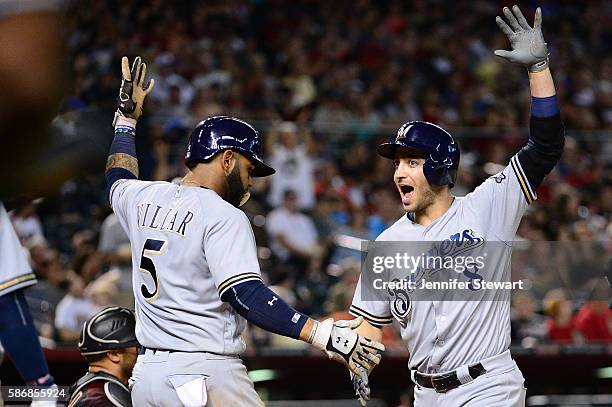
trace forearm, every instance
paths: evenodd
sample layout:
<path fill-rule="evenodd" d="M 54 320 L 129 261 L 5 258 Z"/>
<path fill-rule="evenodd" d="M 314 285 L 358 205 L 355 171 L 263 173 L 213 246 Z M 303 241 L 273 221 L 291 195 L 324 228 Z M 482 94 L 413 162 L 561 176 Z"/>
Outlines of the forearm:
<path fill-rule="evenodd" d="M 312 341 L 312 336 L 316 321 L 308 317 L 304 326 L 300 332 L 299 336 L 299 340 L 309 343 L 313 342 Z"/>
<path fill-rule="evenodd" d="M 115 129 L 115 136 L 111 145 L 107 162 L 105 175 L 107 196 L 110 196 L 110 191 L 113 184 L 120 179 L 138 179 L 138 162 L 136 154 L 135 139 L 135 122 L 130 122 L 126 120 L 117 122 Z"/>
<path fill-rule="evenodd" d="M 529 72 L 531 96 L 531 109 L 529 141 L 525 147 L 519 151 L 518 156 L 521 166 L 529 182 L 533 187 L 537 187 L 554 167 L 561 157 L 564 146 L 564 131 L 560 116 L 559 106 L 555 93 L 554 83 L 549 68 L 539 72 Z"/>
<path fill-rule="evenodd" d="M 549 97 L 555 95 L 556 93 L 552 76 L 549 68 L 547 68 L 542 71 L 538 72 L 528 72 L 529 78 L 531 96 L 539 98 Z"/>
<path fill-rule="evenodd" d="M 267 331 L 284 336 L 307 341 L 313 326 L 315 322 L 305 315 L 300 313 L 290 306 L 281 298 L 259 281 L 248 281 L 230 288 L 222 295 L 221 299 L 229 304 L 242 316 L 250 322 Z"/>

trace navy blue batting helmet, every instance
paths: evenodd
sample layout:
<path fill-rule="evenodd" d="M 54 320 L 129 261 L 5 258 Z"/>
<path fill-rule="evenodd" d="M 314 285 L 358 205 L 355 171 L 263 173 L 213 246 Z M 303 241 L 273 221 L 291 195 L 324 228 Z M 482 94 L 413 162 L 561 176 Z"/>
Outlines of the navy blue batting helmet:
<path fill-rule="evenodd" d="M 413 121 L 405 123 L 398 131 L 394 142 L 384 143 L 378 146 L 377 150 L 380 155 L 386 158 L 395 159 L 408 156 L 415 151 L 426 154 L 426 160 L 423 166 L 424 175 L 430 184 L 439 186 L 448 185 L 453 186 L 456 180 L 460 156 L 460 152 L 458 144 L 452 135 L 437 125 L 423 121 Z"/>
<path fill-rule="evenodd" d="M 192 132 L 185 157 L 185 162 L 188 167 L 200 162 L 206 162 L 221 151 L 229 149 L 239 152 L 250 158 L 255 166 L 253 177 L 261 177 L 274 174 L 275 170 L 262 160 L 262 139 L 256 129 L 246 122 L 236 118 L 227 116 L 215 116 L 198 123 Z"/>

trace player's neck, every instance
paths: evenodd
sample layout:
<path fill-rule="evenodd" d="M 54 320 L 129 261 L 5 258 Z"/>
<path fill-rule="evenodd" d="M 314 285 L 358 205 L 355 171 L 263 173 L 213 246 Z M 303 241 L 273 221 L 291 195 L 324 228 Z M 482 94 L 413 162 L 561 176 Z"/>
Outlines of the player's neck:
<path fill-rule="evenodd" d="M 414 218 L 415 222 L 423 226 L 428 226 L 440 217 L 446 213 L 451 206 L 455 198 L 451 194 L 449 189 L 445 188 L 438 193 L 433 203 L 422 210 L 414 213 Z"/>
<path fill-rule="evenodd" d="M 115 377 L 121 381 L 127 384 L 128 378 L 123 374 L 122 370 L 118 365 L 103 363 L 97 364 L 91 364 L 88 369 L 90 373 L 94 373 L 103 372 L 111 375 Z"/>
<path fill-rule="evenodd" d="M 185 175 L 181 181 L 181 184 L 189 186 L 201 187 L 210 189 L 217 193 L 220 197 L 224 198 L 227 191 L 226 185 L 221 177 L 212 174 L 212 171 L 197 171 L 197 167 L 195 171 L 190 171 Z"/>

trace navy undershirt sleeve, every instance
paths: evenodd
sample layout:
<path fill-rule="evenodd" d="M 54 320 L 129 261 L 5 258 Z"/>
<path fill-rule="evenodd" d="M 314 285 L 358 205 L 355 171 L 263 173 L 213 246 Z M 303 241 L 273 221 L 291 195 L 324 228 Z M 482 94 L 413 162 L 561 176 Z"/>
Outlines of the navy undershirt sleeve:
<path fill-rule="evenodd" d="M 297 311 L 290 306 L 281 298 L 267 287 L 261 281 L 246 281 L 230 288 L 221 297 L 222 301 L 227 302 L 242 316 L 250 322 L 261 328 L 273 333 L 297 339 L 299 339 L 301 331 L 307 320 L 307 316 Z"/>
<path fill-rule="evenodd" d="M 129 155 L 136 158 L 135 135 L 135 129 L 128 126 L 115 126 L 115 136 L 111 145 L 109 153 L 109 157 L 111 155 L 120 153 Z M 118 167 L 113 167 L 108 170 L 105 175 L 106 183 L 106 191 L 107 197 L 110 202 L 110 193 L 112 185 L 117 181 L 121 179 L 137 179 L 137 176 L 127 169 Z"/>
<path fill-rule="evenodd" d="M 518 152 L 517 157 L 526 176 L 529 182 L 534 189 L 540 185 L 544 178 L 555 166 L 560 159 L 564 148 L 564 128 L 561 119 L 556 96 L 542 98 L 532 97 L 530 125 L 530 133 L 527 145 Z"/>

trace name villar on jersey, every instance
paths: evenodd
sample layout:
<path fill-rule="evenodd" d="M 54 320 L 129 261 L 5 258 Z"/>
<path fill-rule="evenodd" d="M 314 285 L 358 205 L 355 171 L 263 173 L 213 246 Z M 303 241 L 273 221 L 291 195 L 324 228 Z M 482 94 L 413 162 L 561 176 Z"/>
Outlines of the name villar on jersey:
<path fill-rule="evenodd" d="M 187 226 L 193 219 L 194 213 L 188 210 L 183 210 L 175 208 L 166 208 L 160 205 L 155 205 L 151 203 L 141 203 L 137 205 L 137 218 L 138 226 L 161 231 L 169 231 L 174 232 L 182 236 L 185 236 Z"/>

